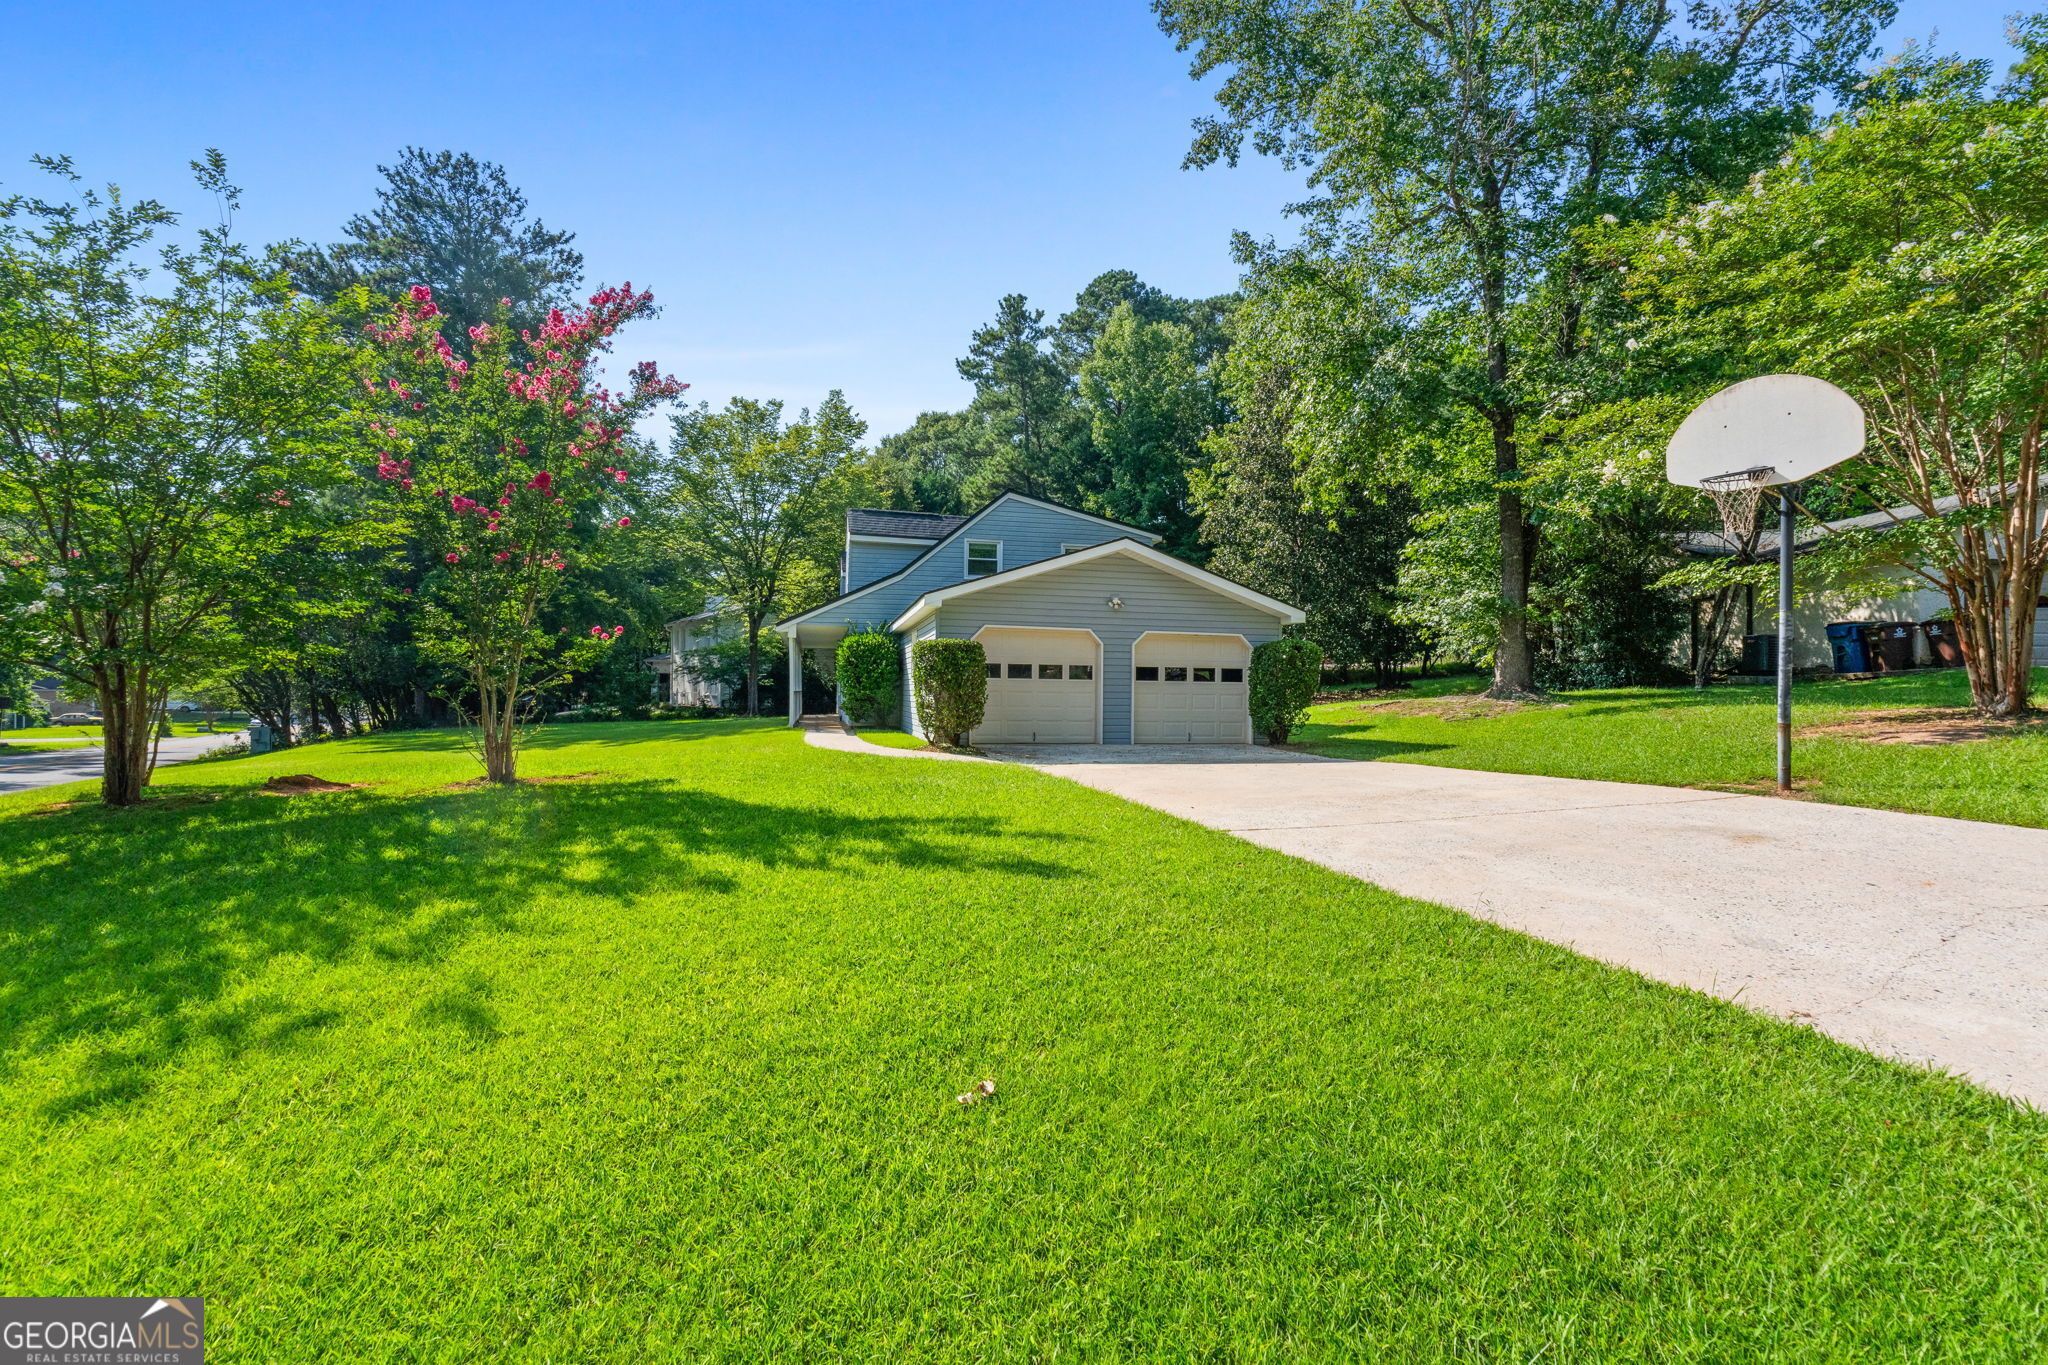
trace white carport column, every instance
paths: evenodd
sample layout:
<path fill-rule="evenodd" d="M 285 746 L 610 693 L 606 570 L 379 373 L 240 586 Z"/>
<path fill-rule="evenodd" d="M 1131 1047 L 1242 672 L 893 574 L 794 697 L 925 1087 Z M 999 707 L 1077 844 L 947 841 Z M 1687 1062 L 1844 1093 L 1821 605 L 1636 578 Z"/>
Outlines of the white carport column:
<path fill-rule="evenodd" d="M 802 651 L 795 632 L 791 631 L 787 635 L 789 672 L 787 685 L 789 713 L 789 726 L 795 727 L 800 725 L 803 712 L 803 680 Z"/>

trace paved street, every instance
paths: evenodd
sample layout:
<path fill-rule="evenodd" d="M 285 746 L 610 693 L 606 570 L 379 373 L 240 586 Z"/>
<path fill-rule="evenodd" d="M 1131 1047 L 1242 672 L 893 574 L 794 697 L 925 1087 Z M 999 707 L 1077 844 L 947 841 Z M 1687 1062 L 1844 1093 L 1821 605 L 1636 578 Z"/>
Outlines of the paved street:
<path fill-rule="evenodd" d="M 62 752 L 12 753 L 0 746 L 0 795 L 81 780 L 97 780 L 101 773 L 101 750 L 98 744 L 82 744 Z M 186 761 L 230 742 L 234 735 L 219 735 L 167 739 L 161 742 L 158 759 L 159 767 Z"/>

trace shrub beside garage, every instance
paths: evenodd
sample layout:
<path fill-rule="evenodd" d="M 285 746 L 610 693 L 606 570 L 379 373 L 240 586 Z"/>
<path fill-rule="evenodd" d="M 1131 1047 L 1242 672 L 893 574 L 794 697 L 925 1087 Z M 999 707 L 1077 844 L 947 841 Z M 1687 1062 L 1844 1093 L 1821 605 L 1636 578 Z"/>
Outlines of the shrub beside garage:
<path fill-rule="evenodd" d="M 981 723 L 985 714 L 987 687 L 985 650 L 978 640 L 932 639 L 917 642 L 911 647 L 918 718 L 927 735 L 938 742 L 956 747 L 966 746 L 969 733 Z"/>

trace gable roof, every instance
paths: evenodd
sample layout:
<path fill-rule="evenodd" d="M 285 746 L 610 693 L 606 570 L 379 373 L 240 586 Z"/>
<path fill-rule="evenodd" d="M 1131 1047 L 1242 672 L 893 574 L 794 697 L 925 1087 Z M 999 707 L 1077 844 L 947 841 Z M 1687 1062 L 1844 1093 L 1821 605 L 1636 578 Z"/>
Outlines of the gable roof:
<path fill-rule="evenodd" d="M 845 513 L 846 532 L 854 536 L 873 536 L 900 539 L 940 540 L 970 518 L 964 515 L 936 514 L 884 509 L 850 508 Z"/>
<path fill-rule="evenodd" d="M 1156 534 L 1059 504 L 1013 492 L 1007 492 L 997 496 L 975 512 L 957 520 L 957 524 L 940 540 L 892 574 L 852 589 L 810 610 L 785 619 L 777 624 L 776 629 L 786 634 L 799 624 L 862 596 L 897 582 L 955 541 L 976 522 L 1005 503 L 1018 502 L 1052 510 L 1121 531 L 1148 544 L 1161 538 Z"/>
<path fill-rule="evenodd" d="M 1287 624 L 1301 624 L 1306 616 L 1302 610 L 1229 579 L 1197 567 L 1136 540 L 1121 538 L 998 573 L 957 583 L 924 594 L 889 626 L 892 633 L 910 629 L 947 603 L 990 588 L 1000 587 L 1111 557 L 1129 557 L 1178 576 L 1201 587 L 1278 616 Z"/>

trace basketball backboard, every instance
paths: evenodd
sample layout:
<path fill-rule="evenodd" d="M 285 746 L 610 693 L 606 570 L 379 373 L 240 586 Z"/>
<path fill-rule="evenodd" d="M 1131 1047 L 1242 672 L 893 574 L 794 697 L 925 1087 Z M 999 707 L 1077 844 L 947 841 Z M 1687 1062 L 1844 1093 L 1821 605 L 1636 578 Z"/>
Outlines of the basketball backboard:
<path fill-rule="evenodd" d="M 1701 487 L 1709 480 L 1739 471 L 1758 471 L 1757 482 L 1765 486 L 1800 482 L 1860 453 L 1866 441 L 1865 415 L 1855 399 L 1828 381 L 1796 374 L 1773 374 L 1742 381 L 1717 392 L 1692 410 L 1667 445 L 1667 479 L 1682 486 Z"/>

